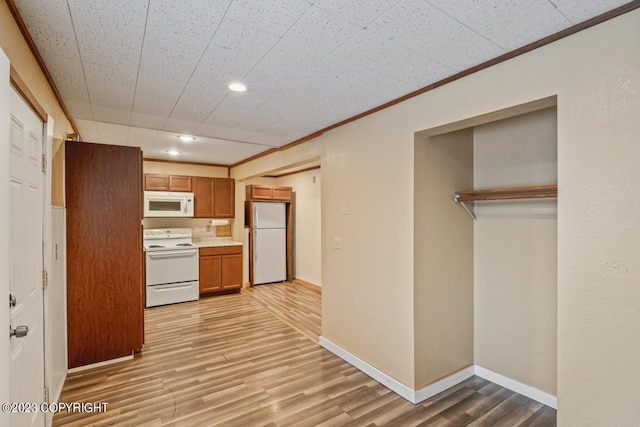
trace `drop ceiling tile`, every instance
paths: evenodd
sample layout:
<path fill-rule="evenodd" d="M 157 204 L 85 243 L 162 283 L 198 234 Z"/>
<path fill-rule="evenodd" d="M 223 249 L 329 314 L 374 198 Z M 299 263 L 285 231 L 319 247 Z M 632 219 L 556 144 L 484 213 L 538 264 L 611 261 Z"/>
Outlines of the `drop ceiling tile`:
<path fill-rule="evenodd" d="M 208 136 L 214 138 L 225 139 L 233 141 L 254 143 L 272 146 L 277 146 L 282 143 L 281 138 L 271 136 L 258 132 L 234 128 L 229 128 L 211 124 L 203 123 L 198 128 L 196 135 Z"/>
<path fill-rule="evenodd" d="M 156 138 L 158 134 L 158 131 L 150 129 L 146 129 L 134 127 L 129 127 L 128 138 L 128 146 L 134 146 L 141 147 L 144 151 L 148 151 L 152 148 Z"/>
<path fill-rule="evenodd" d="M 183 134 L 196 135 L 199 123 L 187 120 L 178 119 L 173 117 L 166 120 L 162 129 L 165 131 L 179 133 Z"/>
<path fill-rule="evenodd" d="M 217 124 L 225 126 L 233 127 L 250 113 L 264 103 L 263 98 L 251 92 L 243 93 L 230 93 L 215 109 L 205 121 L 207 123 Z"/>
<path fill-rule="evenodd" d="M 148 114 L 141 113 L 134 111 L 131 114 L 130 125 L 144 128 L 157 129 L 161 129 L 168 118 L 164 117 Z"/>
<path fill-rule="evenodd" d="M 351 0 L 347 1 L 343 0 L 316 0 L 313 6 L 324 9 L 351 22 L 363 27 L 370 23 L 396 5 L 401 2 L 398 0 Z"/>
<path fill-rule="evenodd" d="M 43 58 L 60 93 L 64 101 L 69 100 L 88 103 L 90 102 L 85 78 L 85 74 L 81 63 L 79 57 L 71 58 L 58 55 L 51 56 L 48 52 L 43 54 Z"/>
<path fill-rule="evenodd" d="M 161 116 L 167 118 L 170 114 L 181 94 L 185 84 L 186 78 L 182 81 L 161 79 L 145 74 L 140 74 L 135 88 L 135 99 L 133 105 L 133 110 L 140 113 Z"/>
<path fill-rule="evenodd" d="M 151 114 L 169 115 L 215 33 L 230 2 L 229 0 L 212 2 L 206 1 L 192 1 L 187 8 L 181 3 L 170 0 L 155 0 L 150 6 L 136 90 L 135 111 Z"/>
<path fill-rule="evenodd" d="M 312 133 L 304 125 L 299 119 L 289 118 L 285 118 L 268 127 L 264 132 L 282 138 L 284 142 L 280 146 L 287 144 Z M 315 130 L 321 129 L 320 127 Z"/>
<path fill-rule="evenodd" d="M 128 136 L 129 130 L 128 126 L 124 126 L 110 123 L 96 122 L 96 126 L 101 139 L 104 143 L 118 145 L 128 145 Z"/>
<path fill-rule="evenodd" d="M 70 115 L 75 119 L 79 118 L 84 119 L 93 120 L 93 114 L 91 106 L 89 103 L 75 101 L 65 100 L 65 105 Z"/>
<path fill-rule="evenodd" d="M 594 0 L 587 2 L 580 0 L 553 0 L 553 4 L 558 8 L 563 15 L 573 23 L 577 24 L 613 9 L 628 3 L 628 0 Z"/>
<path fill-rule="evenodd" d="M 510 51 L 555 33 L 571 25 L 569 21 L 549 2 L 545 0 L 539 0 L 524 2 L 515 2 L 511 0 L 488 0 L 479 7 L 463 17 L 458 18 L 462 23 L 504 49 Z"/>
<path fill-rule="evenodd" d="M 408 54 L 408 50 L 403 46 L 373 31 L 364 30 L 359 32 L 329 55 L 323 62 L 336 62 L 348 65 L 349 67 L 356 66 L 362 68 L 372 68 L 381 63 L 386 62 L 391 54 L 396 55 Z"/>
<path fill-rule="evenodd" d="M 68 0 L 80 51 L 83 62 L 123 67 L 131 67 L 137 70 L 140 58 L 149 0 Z"/>
<path fill-rule="evenodd" d="M 328 55 L 352 37 L 362 29 L 359 26 L 317 7 L 310 8 L 282 38 L 276 47 L 291 52 L 295 55 L 300 55 L 313 61 L 319 61 Z"/>
<path fill-rule="evenodd" d="M 82 127 L 83 129 L 92 131 L 97 132 L 97 129 L 96 122 L 92 120 L 81 119 L 77 119 L 75 123 L 79 126 L 77 127 Z"/>
<path fill-rule="evenodd" d="M 476 8 L 480 6 L 488 0 L 426 0 L 431 4 L 449 15 L 456 18 L 459 18 L 473 12 Z"/>
<path fill-rule="evenodd" d="M 64 100 L 69 99 L 89 103 L 84 76 L 70 14 L 65 0 L 51 0 L 45 2 L 25 1 L 15 2 L 23 19 L 28 26 L 30 34 L 46 64 Z"/>
<path fill-rule="evenodd" d="M 173 118 L 202 122 L 229 93 L 228 84 L 234 80 L 241 80 L 274 45 L 278 41 L 277 37 L 255 29 L 234 21 L 224 20 L 206 51 L 193 75 L 186 86 L 172 113 Z M 259 92 L 259 87 L 248 89 L 255 93 Z"/>
<path fill-rule="evenodd" d="M 92 107 L 94 118 L 96 120 L 113 123 L 124 124 L 130 124 L 130 117 L 131 113 L 129 111 L 107 107 L 100 106 L 93 104 Z"/>
<path fill-rule="evenodd" d="M 472 30 L 456 21 L 452 22 L 416 42 L 410 46 L 412 50 L 411 56 L 418 55 L 430 58 L 439 62 L 456 71 L 461 71 L 488 60 L 506 53 L 506 51 Z"/>
<path fill-rule="evenodd" d="M 77 44 L 69 11 L 66 0 L 50 0 L 42 2 L 30 1 L 16 1 L 15 3 L 23 20 L 28 25 L 30 35 L 36 43 L 39 51 L 42 55 L 48 54 L 52 57 L 57 56 L 63 56 L 67 58 L 75 58 L 79 57 Z"/>
<path fill-rule="evenodd" d="M 95 122 L 91 120 L 79 119 L 74 119 L 79 132 L 83 140 L 84 141 L 97 142 L 101 142 L 100 138 Z"/>
<path fill-rule="evenodd" d="M 284 117 L 284 114 L 278 106 L 265 103 L 252 112 L 239 123 L 235 126 L 238 128 L 259 132 L 264 130 Z"/>
<path fill-rule="evenodd" d="M 281 38 L 300 18 L 310 6 L 308 3 L 297 0 L 282 0 L 274 2 L 261 1 L 259 2 L 247 0 L 234 0 L 227 12 L 226 18 L 241 22 L 249 26 L 274 35 Z"/>
<path fill-rule="evenodd" d="M 235 143 L 227 141 L 215 139 L 211 139 L 201 151 L 201 155 L 206 157 L 210 163 L 225 164 L 229 165 L 239 161 L 270 149 L 271 147 L 261 145 L 241 143 Z"/>
<path fill-rule="evenodd" d="M 406 46 L 411 44 L 428 34 L 437 30 L 453 19 L 440 10 L 432 6 L 424 0 L 404 0 L 396 6 L 370 24 L 368 28 L 387 39 Z"/>
<path fill-rule="evenodd" d="M 414 53 L 402 58 L 392 56 L 389 61 L 377 67 L 377 71 L 390 76 L 409 85 L 416 90 L 435 82 L 455 73 L 454 70 L 442 64 L 435 60 L 418 53 Z"/>
<path fill-rule="evenodd" d="M 129 114 L 132 108 L 137 71 L 126 68 L 107 67 L 102 65 L 85 62 L 84 69 L 91 102 L 94 106 L 107 107 L 126 110 Z"/>

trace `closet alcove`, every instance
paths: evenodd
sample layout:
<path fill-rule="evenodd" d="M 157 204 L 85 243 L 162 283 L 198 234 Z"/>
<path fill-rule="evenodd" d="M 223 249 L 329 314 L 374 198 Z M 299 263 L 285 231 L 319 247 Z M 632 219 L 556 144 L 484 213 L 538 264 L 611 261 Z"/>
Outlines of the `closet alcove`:
<path fill-rule="evenodd" d="M 416 337 L 416 387 L 420 388 L 470 366 L 534 388 L 556 399 L 557 330 L 557 111 L 552 97 L 415 134 L 414 195 L 414 258 Z"/>

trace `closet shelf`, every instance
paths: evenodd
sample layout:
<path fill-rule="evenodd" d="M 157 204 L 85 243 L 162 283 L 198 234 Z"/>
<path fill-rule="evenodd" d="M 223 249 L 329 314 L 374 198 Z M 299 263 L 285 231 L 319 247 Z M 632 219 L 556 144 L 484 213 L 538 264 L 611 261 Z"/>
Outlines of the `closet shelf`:
<path fill-rule="evenodd" d="M 466 211 L 475 221 L 476 217 L 472 211 L 467 206 L 464 202 L 504 200 L 526 199 L 557 198 L 557 184 L 551 185 L 514 187 L 483 189 L 477 189 L 459 191 L 454 194 L 453 201 L 461 204 Z"/>

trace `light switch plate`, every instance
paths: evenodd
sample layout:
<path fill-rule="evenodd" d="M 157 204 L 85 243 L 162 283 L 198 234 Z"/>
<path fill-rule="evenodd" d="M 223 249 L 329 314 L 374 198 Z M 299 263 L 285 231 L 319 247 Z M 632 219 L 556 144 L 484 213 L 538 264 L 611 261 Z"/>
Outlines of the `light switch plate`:
<path fill-rule="evenodd" d="M 348 202 L 346 201 L 342 201 L 342 214 L 344 215 L 348 215 L 349 211 L 348 210 Z"/>
<path fill-rule="evenodd" d="M 342 242 L 340 237 L 334 237 L 334 249 L 341 250 L 342 248 Z"/>

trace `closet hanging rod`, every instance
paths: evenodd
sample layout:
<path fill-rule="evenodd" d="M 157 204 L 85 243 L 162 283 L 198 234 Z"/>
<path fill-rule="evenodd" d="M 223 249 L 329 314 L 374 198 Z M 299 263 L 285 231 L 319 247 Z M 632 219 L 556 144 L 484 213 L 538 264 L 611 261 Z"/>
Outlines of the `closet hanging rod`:
<path fill-rule="evenodd" d="M 516 199 L 557 198 L 557 185 L 552 185 L 529 186 L 519 187 L 513 187 L 472 190 L 459 191 L 455 193 L 454 198 L 455 202 L 472 201 L 509 200 Z"/>
<path fill-rule="evenodd" d="M 456 192 L 453 197 L 453 201 L 460 204 L 475 222 L 477 219 L 473 211 L 469 208 L 465 202 L 500 200 L 531 199 L 548 198 L 557 198 L 557 185 L 552 185 L 529 186 L 519 187 L 513 187 L 486 189 L 475 189 Z"/>

